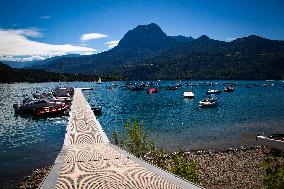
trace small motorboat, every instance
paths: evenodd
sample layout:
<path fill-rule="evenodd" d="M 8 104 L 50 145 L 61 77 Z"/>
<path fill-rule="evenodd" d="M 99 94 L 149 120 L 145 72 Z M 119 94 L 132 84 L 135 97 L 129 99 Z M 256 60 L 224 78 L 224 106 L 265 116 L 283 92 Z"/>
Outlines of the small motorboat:
<path fill-rule="evenodd" d="M 214 94 L 220 94 L 222 92 L 219 90 L 213 90 L 209 89 L 206 93 L 207 95 Z"/>
<path fill-rule="evenodd" d="M 142 85 L 135 85 L 129 88 L 131 89 L 129 90 L 134 91 L 139 91 L 144 90 L 144 86 Z"/>
<path fill-rule="evenodd" d="M 235 89 L 231 86 L 226 86 L 225 88 L 224 86 L 224 91 L 227 92 L 233 92 L 234 90 Z"/>
<path fill-rule="evenodd" d="M 213 107 L 218 105 L 218 100 L 215 98 L 211 97 L 207 97 L 205 98 L 199 102 L 199 107 Z"/>
<path fill-rule="evenodd" d="M 283 151 L 284 151 L 284 134 L 272 134 L 268 136 L 264 135 L 258 135 L 256 136 L 256 140 L 262 144 L 263 145 L 269 146 L 271 148 L 277 149 Z"/>
<path fill-rule="evenodd" d="M 16 114 L 28 114 L 34 116 L 53 116 L 62 115 L 71 107 L 67 104 L 62 102 L 51 102 L 46 99 L 33 99 L 29 98 L 29 99 L 26 98 L 23 102 L 23 104 L 22 105 L 14 104 L 13 107 L 15 111 Z"/>
<path fill-rule="evenodd" d="M 147 82 L 147 85 L 150 86 L 154 85 L 153 82 Z"/>
<path fill-rule="evenodd" d="M 64 100 L 62 101 L 70 102 L 72 101 L 72 97 L 74 93 L 74 88 L 72 88 L 58 87 L 54 89 L 52 93 L 55 98 L 59 100 Z"/>
<path fill-rule="evenodd" d="M 184 97 L 187 98 L 194 98 L 194 94 L 192 90 L 187 90 L 189 91 L 185 91 L 183 94 Z"/>
<path fill-rule="evenodd" d="M 112 87 L 118 87 L 118 84 L 117 83 L 113 83 L 109 86 Z"/>
<path fill-rule="evenodd" d="M 67 97 L 60 97 L 56 98 L 51 92 L 47 93 L 43 93 L 41 94 L 37 92 L 38 93 L 34 93 L 33 96 L 34 99 L 46 99 L 50 101 L 51 102 L 63 102 L 68 103 L 70 104 L 72 100 L 72 98 L 71 97 L 65 98 Z"/>
<path fill-rule="evenodd" d="M 178 86 L 169 86 L 168 85 L 167 90 L 178 90 Z"/>
<path fill-rule="evenodd" d="M 147 90 L 147 93 L 151 93 L 149 94 L 154 93 L 158 93 L 160 91 L 156 88 L 151 88 Z"/>
<path fill-rule="evenodd" d="M 102 107 L 98 106 L 94 106 L 90 108 L 92 109 L 92 110 L 96 116 L 97 116 L 101 115 L 102 109 Z"/>

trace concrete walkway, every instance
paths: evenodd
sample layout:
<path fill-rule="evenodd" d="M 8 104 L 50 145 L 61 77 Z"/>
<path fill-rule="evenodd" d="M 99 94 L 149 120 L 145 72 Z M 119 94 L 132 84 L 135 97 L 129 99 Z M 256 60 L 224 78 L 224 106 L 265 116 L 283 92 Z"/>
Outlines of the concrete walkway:
<path fill-rule="evenodd" d="M 109 143 L 108 139 L 92 111 L 90 106 L 83 95 L 81 89 L 75 89 L 71 109 L 69 120 L 66 131 L 64 144 L 61 152 L 56 159 L 52 169 L 39 188 L 46 189 L 54 188 L 61 189 L 89 189 L 106 188 L 110 189 L 115 188 L 122 189 L 126 188 L 128 189 L 157 188 L 161 189 L 170 188 L 190 188 L 194 189 L 199 187 L 191 183 L 177 177 L 150 164 Z"/>

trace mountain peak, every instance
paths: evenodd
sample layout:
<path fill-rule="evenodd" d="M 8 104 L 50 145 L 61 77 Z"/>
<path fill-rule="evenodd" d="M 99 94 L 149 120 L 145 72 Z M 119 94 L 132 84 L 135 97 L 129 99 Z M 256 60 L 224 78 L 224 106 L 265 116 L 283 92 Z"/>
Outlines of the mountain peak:
<path fill-rule="evenodd" d="M 146 25 L 139 25 L 135 28 L 133 30 L 129 30 L 120 41 L 118 46 L 115 48 L 128 48 L 132 47 L 139 48 L 145 48 L 154 49 L 159 48 L 163 45 L 166 45 L 168 42 L 168 38 L 167 36 L 157 24 L 153 23 Z"/>
<path fill-rule="evenodd" d="M 209 40 L 210 39 L 207 35 L 203 35 L 198 38 L 195 40 Z"/>
<path fill-rule="evenodd" d="M 166 36 L 166 35 L 158 25 L 154 23 L 149 23 L 151 24 L 143 25 L 139 25 L 135 28 L 134 29 L 129 31 L 130 32 L 136 32 L 138 33 L 143 32 L 150 33 L 158 35 L 162 35 Z"/>
<path fill-rule="evenodd" d="M 135 28 L 133 30 L 137 29 L 138 28 L 139 28 L 142 29 L 140 28 L 145 29 L 152 29 L 152 30 L 156 29 L 157 30 L 161 30 L 162 31 L 160 27 L 155 23 L 151 23 L 149 24 L 143 25 L 139 25 Z"/>

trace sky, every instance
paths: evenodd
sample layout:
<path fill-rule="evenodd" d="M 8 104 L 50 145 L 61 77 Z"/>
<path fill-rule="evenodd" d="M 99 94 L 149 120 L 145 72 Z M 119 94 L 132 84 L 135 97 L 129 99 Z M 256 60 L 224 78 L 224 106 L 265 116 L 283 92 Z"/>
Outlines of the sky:
<path fill-rule="evenodd" d="M 204 34 L 214 39 L 225 41 L 230 41 L 240 37 L 244 37 L 252 34 L 271 39 L 284 40 L 284 0 L 278 0 L 177 0 L 146 0 L 142 1 L 138 0 L 76 0 L 48 0 L 44 1 L 36 0 L 1 0 L 0 13 L 0 60 L 37 60 L 59 55 L 72 54 L 78 54 L 87 55 L 102 52 L 114 47 L 128 30 L 132 29 L 139 25 L 154 23 L 158 24 L 166 34 L 171 36 L 178 35 L 191 36 L 196 38 Z"/>

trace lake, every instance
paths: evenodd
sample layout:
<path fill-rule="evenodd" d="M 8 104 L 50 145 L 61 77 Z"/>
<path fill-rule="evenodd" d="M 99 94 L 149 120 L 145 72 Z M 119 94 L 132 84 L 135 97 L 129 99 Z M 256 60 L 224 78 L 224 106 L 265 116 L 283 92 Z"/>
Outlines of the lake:
<path fill-rule="evenodd" d="M 126 82 L 105 82 L 100 85 L 95 83 L 81 82 L 63 83 L 61 85 L 77 87 L 93 87 L 94 91 L 84 91 L 85 96 L 91 105 L 98 105 L 102 107 L 102 115 L 98 119 L 109 138 L 113 129 L 120 130 L 127 121 L 133 118 L 143 121 L 146 130 L 149 136 L 158 146 L 163 147 L 168 151 L 173 151 L 179 148 L 203 150 L 212 149 L 222 149 L 238 147 L 246 147 L 257 145 L 255 141 L 246 139 L 245 135 L 249 134 L 272 133 L 284 133 L 284 81 L 183 81 L 179 82 L 173 81 L 161 81 L 157 86 L 161 92 L 154 94 L 149 94 L 145 91 L 130 91 L 125 86 Z M 14 115 L 13 104 L 22 102 L 24 94 L 30 94 L 37 91 L 44 92 L 52 90 L 59 83 L 18 83 L 14 84 L 0 84 L 0 166 L 0 182 L 30 174 L 33 169 L 52 164 L 62 146 L 68 117 L 41 119 L 24 118 Z M 197 103 L 205 97 L 205 92 L 209 89 L 223 89 L 227 82 L 236 83 L 235 91 L 231 93 L 222 93 L 216 96 L 219 100 L 219 106 L 212 108 L 199 108 Z M 193 89 L 195 99 L 185 99 L 182 94 L 186 89 Z M 178 84 L 184 84 L 179 90 L 172 91 L 166 90 L 166 86 Z M 197 86 L 188 87 L 184 82 L 197 83 Z M 113 83 L 119 84 L 110 90 L 109 86 Z M 265 82 L 269 87 L 261 87 Z"/>

